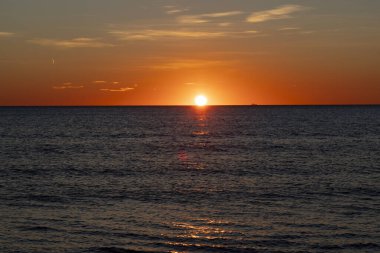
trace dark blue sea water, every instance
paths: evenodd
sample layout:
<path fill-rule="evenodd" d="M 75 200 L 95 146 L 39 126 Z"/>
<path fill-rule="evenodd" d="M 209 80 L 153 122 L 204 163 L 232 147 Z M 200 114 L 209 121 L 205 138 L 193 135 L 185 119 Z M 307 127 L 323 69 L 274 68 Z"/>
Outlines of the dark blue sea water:
<path fill-rule="evenodd" d="M 53 252 L 94 253 L 131 252 L 128 250 L 163 252 L 380 252 L 380 106 L 273 107 L 253 106 L 249 107 L 210 107 L 202 109 L 190 107 L 112 107 L 0 108 L 0 252 L 44 253 Z"/>

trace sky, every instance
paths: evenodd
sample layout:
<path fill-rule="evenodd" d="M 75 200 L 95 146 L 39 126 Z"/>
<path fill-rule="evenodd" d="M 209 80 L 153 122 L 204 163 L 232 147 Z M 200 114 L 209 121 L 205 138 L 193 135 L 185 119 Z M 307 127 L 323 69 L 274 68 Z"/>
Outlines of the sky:
<path fill-rule="evenodd" d="M 0 105 L 192 105 L 196 94 L 204 94 L 212 105 L 232 105 L 351 104 L 380 104 L 380 0 L 331 0 L 327 1 L 297 0 L 135 0 L 0 0 Z"/>

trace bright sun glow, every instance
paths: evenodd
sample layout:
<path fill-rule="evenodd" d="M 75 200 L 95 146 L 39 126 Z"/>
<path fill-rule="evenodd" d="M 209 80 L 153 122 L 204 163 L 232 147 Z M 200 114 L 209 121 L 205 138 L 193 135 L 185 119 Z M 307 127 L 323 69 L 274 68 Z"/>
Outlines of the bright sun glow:
<path fill-rule="evenodd" d="M 203 95 L 199 95 L 197 96 L 196 96 L 194 100 L 196 105 L 199 106 L 203 106 L 207 105 L 208 100 L 207 97 L 206 97 Z"/>

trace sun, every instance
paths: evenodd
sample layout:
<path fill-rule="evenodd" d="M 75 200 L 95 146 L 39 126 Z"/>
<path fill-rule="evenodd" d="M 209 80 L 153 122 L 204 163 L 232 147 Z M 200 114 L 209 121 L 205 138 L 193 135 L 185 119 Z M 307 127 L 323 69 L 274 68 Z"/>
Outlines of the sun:
<path fill-rule="evenodd" d="M 208 101 L 207 97 L 203 95 L 197 95 L 194 100 L 194 101 L 196 105 L 201 107 L 207 105 Z"/>

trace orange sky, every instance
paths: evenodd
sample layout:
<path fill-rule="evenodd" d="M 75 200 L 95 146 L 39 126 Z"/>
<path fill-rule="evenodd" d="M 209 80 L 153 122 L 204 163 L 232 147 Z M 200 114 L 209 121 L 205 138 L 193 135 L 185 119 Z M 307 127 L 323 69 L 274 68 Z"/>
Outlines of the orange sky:
<path fill-rule="evenodd" d="M 209 104 L 217 105 L 266 104 L 380 104 L 380 34 L 379 1 L 364 0 L 360 2 L 351 0 L 322 1 L 237 1 L 217 0 L 174 1 L 122 0 L 106 1 L 17 1 L 5 0 L 0 2 L 0 105 L 191 105 L 195 96 L 201 92 L 209 98 Z"/>

